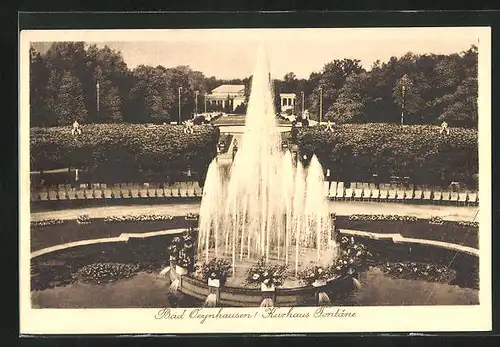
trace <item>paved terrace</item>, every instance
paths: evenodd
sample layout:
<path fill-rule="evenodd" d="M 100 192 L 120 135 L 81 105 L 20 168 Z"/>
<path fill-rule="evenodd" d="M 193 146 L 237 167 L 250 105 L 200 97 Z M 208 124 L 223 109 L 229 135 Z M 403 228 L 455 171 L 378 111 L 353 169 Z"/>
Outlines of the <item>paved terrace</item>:
<path fill-rule="evenodd" d="M 339 215 L 364 214 L 409 215 L 419 218 L 441 217 L 446 220 L 450 220 L 479 221 L 479 207 L 428 205 L 416 205 L 393 203 L 365 202 L 329 201 L 328 203 L 330 212 Z M 107 216 L 136 215 L 155 213 L 153 214 L 182 215 L 189 213 L 199 213 L 200 202 L 174 204 L 140 205 L 110 206 L 102 207 L 80 208 L 68 210 L 56 211 L 48 211 L 31 213 L 31 220 L 34 221 L 48 219 L 75 219 L 81 215 L 88 215 L 92 218 L 101 218 Z"/>

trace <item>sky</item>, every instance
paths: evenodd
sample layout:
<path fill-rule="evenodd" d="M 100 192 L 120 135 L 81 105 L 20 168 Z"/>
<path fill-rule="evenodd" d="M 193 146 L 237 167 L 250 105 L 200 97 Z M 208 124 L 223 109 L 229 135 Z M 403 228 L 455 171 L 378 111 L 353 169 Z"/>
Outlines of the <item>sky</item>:
<path fill-rule="evenodd" d="M 410 51 L 417 54 L 433 53 L 438 54 L 457 53 L 469 49 L 472 44 L 477 45 L 481 29 L 472 27 L 463 28 L 393 28 L 349 29 L 237 29 L 141 30 L 77 31 L 61 31 L 49 32 L 30 41 L 40 41 L 35 46 L 42 52 L 47 49 L 52 41 L 80 40 L 103 47 L 107 45 L 114 50 L 121 51 L 125 62 L 132 69 L 141 64 L 154 66 L 161 65 L 167 68 L 185 64 L 209 76 L 226 79 L 248 77 L 252 72 L 258 48 L 262 43 L 267 51 L 271 74 L 276 78 L 282 78 L 287 72 L 293 72 L 300 78 L 308 78 L 312 72 L 319 72 L 325 64 L 336 59 L 351 58 L 360 60 L 364 68 L 369 70 L 373 62 L 377 60 L 384 62 L 389 60 L 391 56 L 399 57 Z"/>

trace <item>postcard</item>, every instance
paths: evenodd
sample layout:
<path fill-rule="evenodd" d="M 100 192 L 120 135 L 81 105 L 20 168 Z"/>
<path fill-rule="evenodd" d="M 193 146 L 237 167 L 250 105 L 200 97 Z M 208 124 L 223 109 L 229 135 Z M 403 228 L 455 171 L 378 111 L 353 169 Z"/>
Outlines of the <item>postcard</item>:
<path fill-rule="evenodd" d="M 20 332 L 24 335 L 53 334 L 123 334 L 405 332 L 491 331 L 491 92 L 490 29 L 486 27 L 408 27 L 404 28 L 173 29 L 163 30 L 25 30 L 20 32 L 20 270 Z"/>

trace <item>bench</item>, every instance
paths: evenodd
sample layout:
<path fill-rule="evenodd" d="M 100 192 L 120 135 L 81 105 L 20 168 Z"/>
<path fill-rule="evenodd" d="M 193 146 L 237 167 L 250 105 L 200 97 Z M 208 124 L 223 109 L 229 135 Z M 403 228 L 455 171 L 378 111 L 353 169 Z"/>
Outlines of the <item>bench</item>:
<path fill-rule="evenodd" d="M 360 188 L 356 188 L 354 191 L 354 196 L 355 200 L 362 200 L 363 194 L 363 190 Z"/>
<path fill-rule="evenodd" d="M 71 189 L 67 190 L 67 196 L 69 200 L 75 200 L 76 198 L 76 191 L 74 189 Z"/>
<path fill-rule="evenodd" d="M 94 189 L 94 193 L 93 191 L 94 197 L 96 199 L 102 199 L 103 197 L 103 190 L 101 189 Z"/>
<path fill-rule="evenodd" d="M 449 202 L 450 198 L 450 192 L 446 191 L 444 192 L 442 192 L 441 199 L 441 201 L 446 203 Z"/>
<path fill-rule="evenodd" d="M 430 202 L 431 201 L 433 197 L 432 195 L 432 191 L 426 190 L 425 192 L 424 190 L 422 197 L 422 201 L 426 202 Z"/>
<path fill-rule="evenodd" d="M 335 199 L 337 195 L 337 183 L 336 181 L 332 181 L 330 185 L 328 195 L 329 198 Z"/>
<path fill-rule="evenodd" d="M 85 198 L 85 191 L 83 189 L 80 189 L 76 190 L 76 199 L 80 200 L 84 200 Z"/>
<path fill-rule="evenodd" d="M 348 200 L 352 199 L 353 197 L 353 189 L 349 188 L 348 187 L 345 191 L 345 199 Z"/>
<path fill-rule="evenodd" d="M 56 201 L 58 200 L 57 191 L 51 190 L 49 190 L 48 195 L 48 199 L 52 201 Z"/>
<path fill-rule="evenodd" d="M 106 199 L 111 199 L 112 197 L 112 190 L 110 189 L 104 189 L 103 193 L 103 197 Z"/>
<path fill-rule="evenodd" d="M 363 190 L 363 201 L 369 201 L 371 197 L 371 189 L 367 187 L 366 186 Z"/>
<path fill-rule="evenodd" d="M 387 200 L 391 201 L 395 201 L 396 199 L 396 190 L 392 190 L 392 189 L 388 191 L 388 193 Z"/>
<path fill-rule="evenodd" d="M 421 201 L 422 197 L 422 191 L 420 190 L 415 190 L 413 195 L 413 200 L 420 201 Z"/>
<path fill-rule="evenodd" d="M 49 196 L 47 191 L 41 191 L 40 193 L 39 191 L 39 196 L 41 201 L 47 201 L 49 200 Z"/>
<path fill-rule="evenodd" d="M 135 187 L 134 187 L 130 189 L 130 196 L 133 198 L 139 198 L 139 189 Z"/>
<path fill-rule="evenodd" d="M 396 200 L 401 201 L 403 201 L 404 203 L 405 197 L 405 192 L 401 190 L 400 190 L 396 192 L 397 194 L 396 196 Z"/>
<path fill-rule="evenodd" d="M 164 193 L 164 189 L 162 188 L 156 188 L 155 191 L 155 196 L 160 198 L 165 196 Z"/>
<path fill-rule="evenodd" d="M 130 190 L 127 188 L 122 188 L 121 191 L 121 196 L 124 198 L 130 198 L 131 196 Z"/>
<path fill-rule="evenodd" d="M 478 201 L 478 196 L 476 192 L 472 192 L 468 194 L 468 201 L 467 201 L 469 205 L 476 205 Z"/>
<path fill-rule="evenodd" d="M 94 199 L 93 190 L 91 189 L 85 189 L 84 192 L 85 199 Z"/>
<path fill-rule="evenodd" d="M 449 201 L 454 203 L 457 204 L 458 204 L 459 198 L 459 193 L 457 192 L 452 192 L 450 193 L 450 197 Z"/>
<path fill-rule="evenodd" d="M 433 202 L 440 202 L 442 197 L 442 192 L 440 191 L 435 191 L 433 194 Z"/>

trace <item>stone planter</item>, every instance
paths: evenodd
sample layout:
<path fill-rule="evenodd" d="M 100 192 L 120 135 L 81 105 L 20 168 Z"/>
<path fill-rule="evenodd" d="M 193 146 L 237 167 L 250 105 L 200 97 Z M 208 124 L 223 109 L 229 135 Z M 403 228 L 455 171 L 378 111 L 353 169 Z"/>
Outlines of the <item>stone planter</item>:
<path fill-rule="evenodd" d="M 175 270 L 177 274 L 181 276 L 186 275 L 187 275 L 188 271 L 187 269 L 182 267 L 178 265 L 176 265 Z"/>
<path fill-rule="evenodd" d="M 209 277 L 208 282 L 208 286 L 210 287 L 219 288 L 220 286 L 220 280 L 218 279 L 210 279 Z"/>
<path fill-rule="evenodd" d="M 261 291 L 264 292 L 274 292 L 275 290 L 275 285 L 273 284 L 269 285 L 262 283 L 261 284 Z"/>
<path fill-rule="evenodd" d="M 321 287 L 326 285 L 326 280 L 322 279 L 319 279 L 315 280 L 312 284 L 313 287 Z"/>

